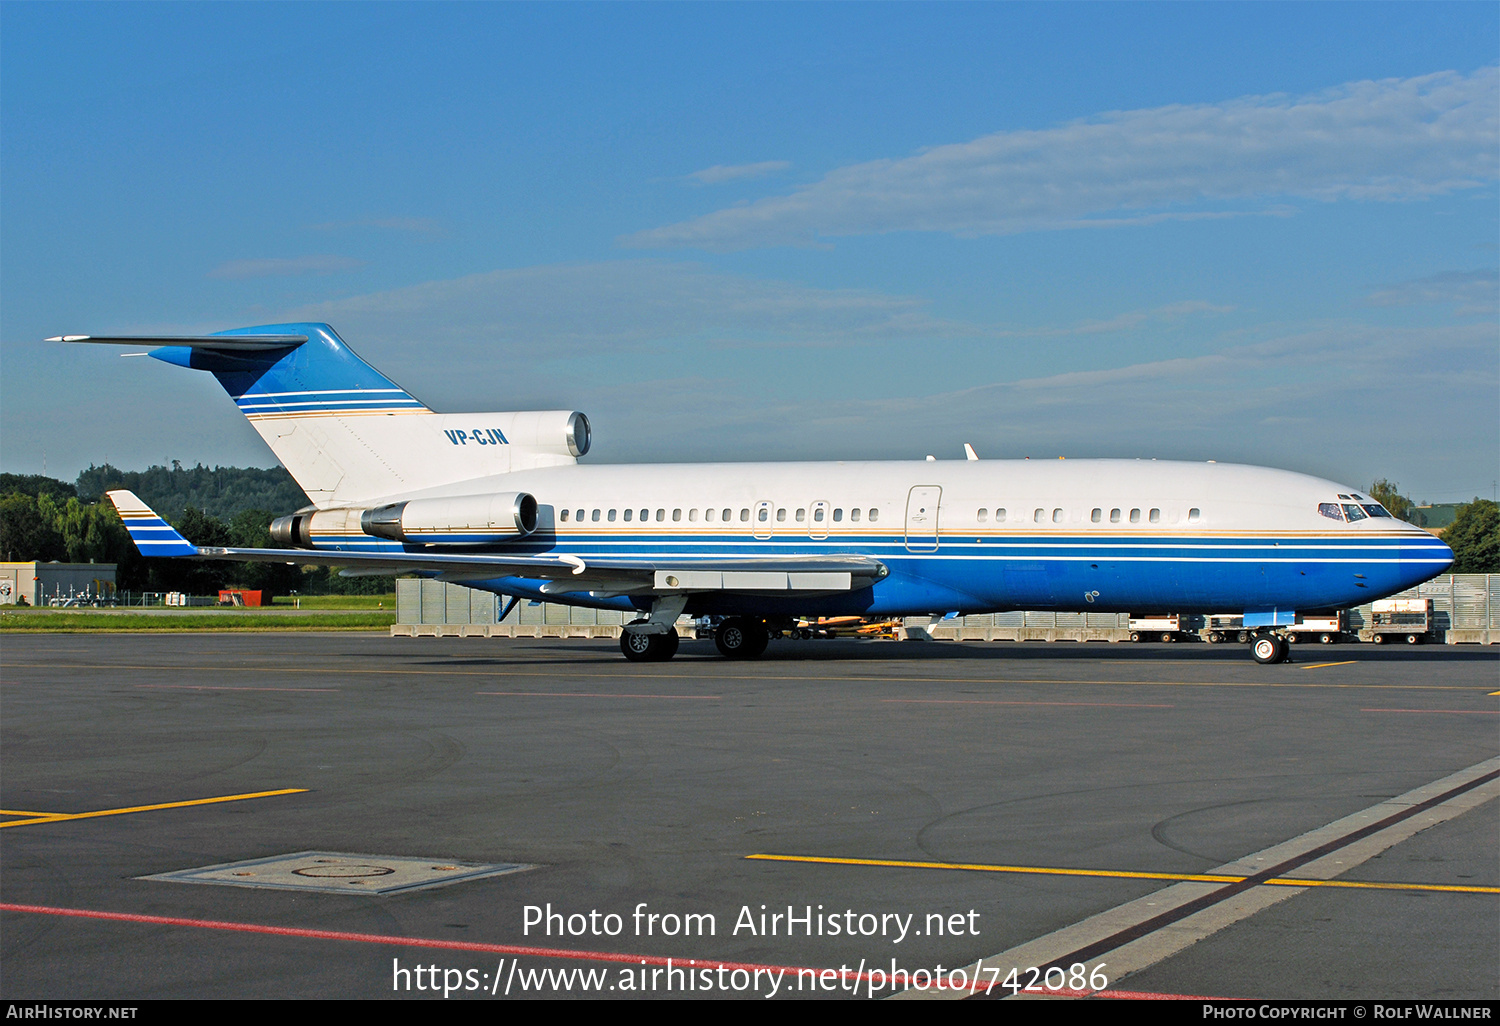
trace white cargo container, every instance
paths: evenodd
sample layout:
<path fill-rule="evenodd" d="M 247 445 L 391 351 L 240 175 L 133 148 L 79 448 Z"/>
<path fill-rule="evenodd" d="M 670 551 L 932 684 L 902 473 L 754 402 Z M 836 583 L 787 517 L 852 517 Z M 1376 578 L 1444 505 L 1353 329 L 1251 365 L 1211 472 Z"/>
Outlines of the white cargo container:
<path fill-rule="evenodd" d="M 1181 639 L 1185 633 L 1194 629 L 1190 622 L 1196 618 L 1178 614 L 1164 613 L 1131 614 L 1129 620 L 1130 640 L 1134 642 L 1149 641 L 1175 642 Z"/>
<path fill-rule="evenodd" d="M 1317 613 L 1297 616 L 1297 623 L 1283 629 L 1289 641 L 1296 642 L 1307 640 L 1316 640 L 1324 644 L 1332 644 L 1340 641 L 1347 631 L 1346 611 L 1341 610 L 1329 613 Z"/>
<path fill-rule="evenodd" d="M 1399 639 L 1410 645 L 1420 644 L 1430 636 L 1433 619 L 1433 601 L 1429 598 L 1401 598 L 1380 600 L 1372 604 L 1371 640 L 1377 644 L 1385 643 L 1389 639 Z"/>

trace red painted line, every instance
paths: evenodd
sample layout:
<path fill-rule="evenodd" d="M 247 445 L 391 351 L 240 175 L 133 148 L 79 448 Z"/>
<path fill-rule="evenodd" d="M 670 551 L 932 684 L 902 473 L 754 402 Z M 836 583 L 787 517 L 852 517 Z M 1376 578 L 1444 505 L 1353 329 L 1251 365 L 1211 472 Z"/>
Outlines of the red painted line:
<path fill-rule="evenodd" d="M 824 968 L 724 961 L 708 959 L 685 959 L 676 957 L 448 940 L 277 926 L 258 924 L 10 903 L 0 903 L 0 911 L 92 919 L 150 925 L 186 927 L 286 937 L 535 957 L 607 962 L 638 965 L 724 968 L 728 970 L 762 971 L 793 974 L 835 972 L 843 980 L 871 981 L 879 972 L 883 986 L 887 986 L 887 974 L 882 970 L 847 972 Z M 1057 996 L 1084 997 L 1183 997 L 1179 995 L 1156 995 L 1118 992 L 1058 991 Z M 975 990 L 982 993 L 984 988 L 982 983 Z M 948 989 L 947 983 L 933 987 Z M 970 990 L 969 986 L 954 989 Z"/>
<path fill-rule="evenodd" d="M 294 692 L 337 692 L 341 689 L 323 688 L 287 688 L 265 687 L 211 686 L 170 685 L 152 684 L 136 684 L 134 688 L 155 689 L 215 690 L 250 691 Z"/>
<path fill-rule="evenodd" d="M 1383 708 L 1364 708 L 1359 711 L 1366 712 L 1415 713 L 1477 714 L 1500 715 L 1500 710 L 1454 710 L 1432 709 L 1405 709 Z"/>
<path fill-rule="evenodd" d="M 1068 989 L 1050 990 L 1043 987 L 1035 989 L 1022 989 L 1017 993 L 1012 986 L 996 985 L 986 994 L 986 984 L 980 984 L 975 997 L 1008 997 L 1024 995 L 1029 998 L 1044 998 L 1067 999 L 1101 998 L 1135 1000 L 1174 1000 L 1207 1001 L 1252 1000 L 1192 995 L 1116 990 L 1074 990 Z"/>
<path fill-rule="evenodd" d="M 929 699 L 882 699 L 888 703 L 943 704 L 981 704 L 1031 706 L 1092 707 L 1117 708 L 1176 708 L 1171 704 L 1107 703 L 1026 701 L 1010 700 L 951 700 Z"/>
<path fill-rule="evenodd" d="M 693 699 L 720 700 L 723 696 L 713 695 L 673 695 L 651 694 L 599 693 L 564 693 L 542 692 L 477 692 L 477 695 L 517 697 L 559 697 L 582 698 L 626 698 L 649 699 Z"/>
<path fill-rule="evenodd" d="M 0 903 L 0 911 L 96 919 L 151 925 L 188 927 L 287 937 L 464 951 L 534 957 L 656 965 L 723 967 L 732 970 L 823 973 L 823 968 L 787 966 L 674 957 L 420 938 L 197 919 L 7 903 Z M 872 973 L 857 974 L 850 972 L 844 979 L 868 979 Z"/>
<path fill-rule="evenodd" d="M 1089 996 L 1100 998 L 1109 998 L 1135 1000 L 1165 1000 L 1210 1001 L 1252 1000 L 1209 996 L 1113 990 L 1103 990 Z"/>

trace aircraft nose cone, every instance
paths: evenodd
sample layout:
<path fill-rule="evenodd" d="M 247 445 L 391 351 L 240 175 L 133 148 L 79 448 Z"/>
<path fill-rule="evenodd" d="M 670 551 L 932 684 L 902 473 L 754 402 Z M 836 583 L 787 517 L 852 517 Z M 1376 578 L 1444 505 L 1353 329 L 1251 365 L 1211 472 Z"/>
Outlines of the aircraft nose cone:
<path fill-rule="evenodd" d="M 1400 575 L 1405 588 L 1413 587 L 1449 570 L 1455 560 L 1452 549 L 1440 540 L 1424 531 L 1414 532 L 1412 538 L 1403 542 L 1400 563 Z"/>
<path fill-rule="evenodd" d="M 1455 559 L 1454 554 L 1450 547 L 1445 543 L 1440 543 L 1435 547 L 1437 555 L 1446 560 L 1446 564 L 1443 569 L 1446 570 L 1451 567 Z"/>

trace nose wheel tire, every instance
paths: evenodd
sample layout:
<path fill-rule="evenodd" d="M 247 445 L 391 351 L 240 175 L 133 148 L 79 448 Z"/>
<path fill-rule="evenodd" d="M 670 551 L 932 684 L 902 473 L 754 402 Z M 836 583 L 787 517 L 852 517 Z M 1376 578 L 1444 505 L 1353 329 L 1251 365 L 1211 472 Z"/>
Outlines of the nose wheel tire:
<path fill-rule="evenodd" d="M 651 635 L 623 631 L 620 640 L 622 652 L 629 661 L 636 662 L 667 661 L 677 653 L 680 639 L 675 631 L 659 635 Z"/>
<path fill-rule="evenodd" d="M 732 617 L 719 625 L 714 637 L 716 646 L 721 654 L 730 659 L 753 659 L 763 654 L 770 640 L 764 625 L 757 621 L 741 617 Z"/>
<path fill-rule="evenodd" d="M 1283 662 L 1288 654 L 1288 647 L 1285 640 L 1272 635 L 1265 635 L 1255 638 L 1251 643 L 1251 653 L 1256 662 L 1263 664 L 1275 664 Z"/>

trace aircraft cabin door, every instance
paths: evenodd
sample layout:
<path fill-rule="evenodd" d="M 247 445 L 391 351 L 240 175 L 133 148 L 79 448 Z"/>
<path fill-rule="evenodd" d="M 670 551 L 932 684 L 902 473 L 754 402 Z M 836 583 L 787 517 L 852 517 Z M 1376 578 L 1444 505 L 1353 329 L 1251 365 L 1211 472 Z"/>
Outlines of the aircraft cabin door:
<path fill-rule="evenodd" d="M 905 528 L 906 532 L 906 548 L 913 552 L 932 552 L 938 549 L 938 535 L 941 488 L 937 486 L 916 486 L 910 490 L 907 504 Z"/>
<path fill-rule="evenodd" d="M 758 502 L 753 512 L 752 534 L 758 540 L 766 540 L 771 538 L 774 530 L 772 518 L 774 511 L 774 504 L 766 499 Z"/>
<path fill-rule="evenodd" d="M 823 540 L 827 538 L 829 533 L 829 520 L 830 512 L 828 502 L 819 500 L 811 504 L 808 515 L 809 538 L 813 540 Z"/>

